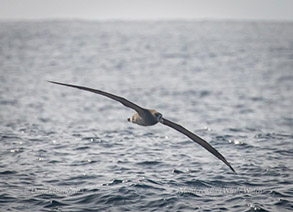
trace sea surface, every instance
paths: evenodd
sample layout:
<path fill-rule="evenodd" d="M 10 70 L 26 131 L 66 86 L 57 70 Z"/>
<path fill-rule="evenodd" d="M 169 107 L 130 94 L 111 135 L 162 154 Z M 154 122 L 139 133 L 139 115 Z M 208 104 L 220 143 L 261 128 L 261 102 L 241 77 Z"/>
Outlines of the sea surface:
<path fill-rule="evenodd" d="M 44 20 L 40 21 L 0 21 L 0 211 L 247 211 L 293 211 L 293 22 L 163 21 L 146 21 L 134 22 L 120 21 Z M 157 109 L 164 117 L 180 124 L 206 140 L 226 157 L 237 173 L 233 173 L 224 163 L 182 134 L 161 124 L 145 128 L 126 121 L 135 112 L 108 98 L 76 89 L 51 84 L 46 80 L 51 80 L 96 88 L 122 96 L 143 107 Z"/>

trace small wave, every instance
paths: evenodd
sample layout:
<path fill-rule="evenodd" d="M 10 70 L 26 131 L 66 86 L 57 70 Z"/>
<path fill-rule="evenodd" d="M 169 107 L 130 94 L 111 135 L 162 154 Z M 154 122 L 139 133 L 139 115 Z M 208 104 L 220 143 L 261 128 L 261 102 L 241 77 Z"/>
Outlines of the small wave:
<path fill-rule="evenodd" d="M 191 180 L 189 181 L 185 181 L 184 184 L 188 186 L 197 187 L 203 187 L 207 188 L 211 186 L 207 183 L 203 181 L 199 180 Z"/>
<path fill-rule="evenodd" d="M 293 134 L 289 134 L 277 133 L 263 133 L 265 134 L 259 133 L 261 134 L 257 134 L 256 133 L 255 138 L 266 139 L 279 139 L 288 138 L 293 139 Z"/>
<path fill-rule="evenodd" d="M 100 142 L 100 140 L 101 142 L 100 137 L 96 136 L 97 137 L 83 137 L 82 140 L 88 141 L 92 143 L 93 142 Z"/>
<path fill-rule="evenodd" d="M 12 175 L 17 174 L 17 172 L 15 171 L 6 170 L 8 171 L 4 171 L 0 172 L 0 175 Z"/>
<path fill-rule="evenodd" d="M 292 149 L 282 150 L 275 150 L 274 152 L 280 155 L 281 156 L 287 156 L 292 157 L 293 153 L 293 147 Z"/>
<path fill-rule="evenodd" d="M 147 205 L 146 204 L 146 208 L 150 209 L 155 208 L 157 210 L 158 208 L 162 208 L 167 206 L 170 205 L 174 205 L 177 201 L 178 199 L 175 197 L 170 197 L 166 198 L 158 198 L 154 200 L 149 201 Z"/>
<path fill-rule="evenodd" d="M 234 137 L 231 135 L 217 135 L 215 138 L 215 140 L 222 141 L 228 141 L 230 139 Z"/>
<path fill-rule="evenodd" d="M 13 202 L 17 201 L 17 199 L 13 197 L 8 194 L 0 194 L 0 203 L 6 203 Z"/>
<path fill-rule="evenodd" d="M 158 185 L 162 185 L 156 181 L 155 181 L 151 179 L 146 179 L 147 182 Z"/>
<path fill-rule="evenodd" d="M 44 206 L 46 208 L 53 208 L 61 206 L 65 206 L 68 204 L 63 203 L 60 201 L 55 200 L 51 200 L 50 203 Z"/>
<path fill-rule="evenodd" d="M 254 205 L 249 205 L 249 209 L 244 212 L 269 212 L 269 211 L 265 209 L 260 206 Z"/>
<path fill-rule="evenodd" d="M 198 198 L 202 197 L 198 194 L 197 193 L 199 192 L 196 192 L 192 189 L 182 189 L 177 192 L 180 196 L 185 197 L 189 197 L 194 198 L 194 197 Z"/>
<path fill-rule="evenodd" d="M 243 129 L 239 128 L 228 128 L 229 131 L 234 132 L 243 132 Z"/>
<path fill-rule="evenodd" d="M 290 198 L 291 196 L 284 193 L 285 192 L 280 192 L 273 190 L 274 191 L 270 191 L 270 195 L 275 196 L 273 197 L 284 198 Z"/>
<path fill-rule="evenodd" d="M 104 186 L 111 186 L 119 184 L 126 182 L 126 181 L 118 179 L 114 179 L 109 183 L 101 184 Z"/>
<path fill-rule="evenodd" d="M 177 169 L 173 169 L 172 172 L 173 173 L 177 174 L 181 174 L 184 173 L 184 172 Z"/>
<path fill-rule="evenodd" d="M 55 191 L 53 191 L 43 188 L 33 188 L 35 189 L 31 190 L 31 193 L 36 193 L 37 195 L 33 197 L 35 198 L 44 200 L 53 199 L 58 199 L 62 197 L 60 196 L 58 196 Z"/>
<path fill-rule="evenodd" d="M 76 203 L 81 204 L 86 204 L 94 202 L 95 200 L 100 198 L 101 196 L 101 194 L 100 194 L 95 191 L 94 192 L 96 193 L 90 193 L 92 194 L 85 195 L 81 197 L 78 197 L 78 201 L 77 199 Z"/>
<path fill-rule="evenodd" d="M 137 165 L 144 166 L 151 166 L 160 164 L 163 162 L 155 161 L 143 161 L 145 162 L 140 162 L 136 163 Z"/>
<path fill-rule="evenodd" d="M 274 204 L 277 206 L 281 206 L 283 208 L 287 208 L 289 210 L 293 210 L 293 205 L 291 201 L 284 199 L 280 199 L 279 201 Z"/>
<path fill-rule="evenodd" d="M 133 187 L 143 189 L 151 189 L 158 190 L 162 191 L 166 189 L 160 188 L 158 186 L 154 186 L 144 183 L 136 183 L 138 184 L 134 184 Z"/>
<path fill-rule="evenodd" d="M 80 146 L 82 147 L 78 147 L 73 150 L 85 150 L 91 148 L 88 146 Z"/>
<path fill-rule="evenodd" d="M 17 99 L 10 100 L 6 99 L 8 100 L 0 100 L 0 105 L 17 105 L 18 103 Z"/>

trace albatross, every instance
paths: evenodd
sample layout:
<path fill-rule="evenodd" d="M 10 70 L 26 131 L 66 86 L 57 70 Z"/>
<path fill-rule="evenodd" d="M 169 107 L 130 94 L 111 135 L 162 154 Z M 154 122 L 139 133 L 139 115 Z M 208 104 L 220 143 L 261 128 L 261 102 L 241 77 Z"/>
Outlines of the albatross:
<path fill-rule="evenodd" d="M 192 140 L 200 145 L 212 154 L 223 162 L 235 173 L 235 171 L 229 163 L 222 154 L 221 154 L 207 142 L 203 139 L 188 130 L 182 126 L 162 117 L 164 116 L 161 113 L 153 109 L 147 109 L 140 106 L 122 97 L 100 90 L 87 87 L 69 84 L 52 81 L 48 81 L 48 82 L 60 85 L 65 86 L 71 87 L 83 90 L 102 95 L 119 102 L 123 105 L 136 111 L 136 113 L 130 118 L 128 118 L 128 121 L 141 126 L 151 126 L 160 123 L 174 129 L 188 137 Z"/>

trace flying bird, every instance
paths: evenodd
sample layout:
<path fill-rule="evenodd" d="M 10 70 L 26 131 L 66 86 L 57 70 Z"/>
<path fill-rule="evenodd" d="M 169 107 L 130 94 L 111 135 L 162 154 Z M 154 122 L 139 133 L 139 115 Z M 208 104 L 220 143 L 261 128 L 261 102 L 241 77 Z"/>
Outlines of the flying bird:
<path fill-rule="evenodd" d="M 235 171 L 225 158 L 214 148 L 207 142 L 198 136 L 188 130 L 182 126 L 171 121 L 167 119 L 163 118 L 163 115 L 155 110 L 151 109 L 147 109 L 140 106 L 122 97 L 103 91 L 82 86 L 75 85 L 62 83 L 53 81 L 48 81 L 48 82 L 56 84 L 75 88 L 91 92 L 102 95 L 117 101 L 123 105 L 136 111 L 136 113 L 130 118 L 128 118 L 128 121 L 142 126 L 151 126 L 160 123 L 170 127 L 185 135 L 195 142 L 196 142 L 223 162 L 235 173 Z"/>

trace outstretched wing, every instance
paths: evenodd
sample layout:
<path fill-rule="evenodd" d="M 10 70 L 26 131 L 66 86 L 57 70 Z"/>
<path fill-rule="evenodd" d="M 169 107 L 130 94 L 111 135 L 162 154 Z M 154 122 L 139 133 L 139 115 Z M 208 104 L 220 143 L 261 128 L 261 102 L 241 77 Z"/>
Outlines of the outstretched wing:
<path fill-rule="evenodd" d="M 204 140 L 191 132 L 185 128 L 180 125 L 179 125 L 164 118 L 161 119 L 163 120 L 161 123 L 170 127 L 182 133 L 197 143 L 203 147 L 215 156 L 222 161 L 234 172 L 236 171 L 232 168 L 232 167 L 222 155 L 214 148 L 208 143 Z"/>
<path fill-rule="evenodd" d="M 86 87 L 74 85 L 57 82 L 52 81 L 48 81 L 48 82 L 60 85 L 71 87 L 79 89 L 84 90 L 98 94 L 102 95 L 117 101 L 121 103 L 123 105 L 132 109 L 133 109 L 141 115 L 143 114 L 145 109 L 137 105 L 122 97 L 117 96 L 103 91 Z"/>

